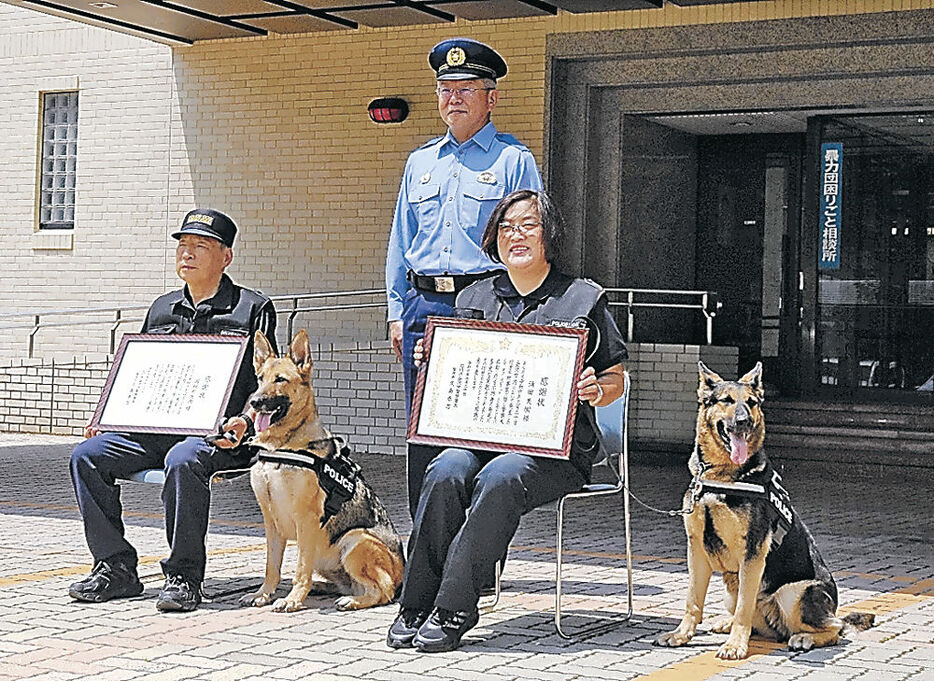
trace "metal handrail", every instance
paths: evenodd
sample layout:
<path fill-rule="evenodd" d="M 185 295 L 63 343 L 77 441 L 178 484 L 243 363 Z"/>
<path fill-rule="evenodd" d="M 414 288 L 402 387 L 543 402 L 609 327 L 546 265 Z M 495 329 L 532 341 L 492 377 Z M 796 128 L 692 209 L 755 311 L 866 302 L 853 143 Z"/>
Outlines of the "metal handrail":
<path fill-rule="evenodd" d="M 366 289 L 362 290 L 335 292 L 312 292 L 296 294 L 283 294 L 271 297 L 274 303 L 278 301 L 291 301 L 291 307 L 286 310 L 280 309 L 277 305 L 277 314 L 283 314 L 288 313 L 287 326 L 287 338 L 293 338 L 294 320 L 299 313 L 356 309 L 364 309 L 385 308 L 386 304 L 385 300 L 369 303 L 357 303 L 315 306 L 299 306 L 299 300 L 314 300 L 324 298 L 336 298 L 352 296 L 385 295 L 385 289 Z"/>
<path fill-rule="evenodd" d="M 614 307 L 625 307 L 627 316 L 626 333 L 627 342 L 632 342 L 634 333 L 634 308 L 690 309 L 700 311 L 705 318 L 706 330 L 706 342 L 709 346 L 713 341 L 713 322 L 722 305 L 717 293 L 712 291 L 688 290 L 652 289 L 608 288 L 606 293 L 625 297 L 623 301 L 610 301 L 609 306 Z M 672 297 L 676 299 L 683 297 L 696 299 L 696 302 L 664 302 L 656 301 L 636 302 L 635 297 L 643 295 L 647 297 L 658 296 Z"/>
<path fill-rule="evenodd" d="M 76 308 L 4 313 L 0 313 L 0 330 L 21 328 L 28 329 L 28 357 L 33 358 L 36 336 L 41 329 L 110 323 L 110 354 L 115 352 L 119 328 L 124 324 L 142 321 L 143 316 L 123 316 L 129 312 L 148 310 L 148 305 L 135 306 Z M 722 305 L 715 292 L 709 291 L 610 288 L 605 290 L 612 296 L 623 296 L 625 300 L 608 302 L 611 307 L 625 307 L 627 316 L 627 341 L 633 341 L 634 322 L 633 313 L 635 308 L 671 308 L 699 310 L 705 316 L 707 331 L 707 344 L 712 344 L 713 320 Z M 361 309 L 381 309 L 386 307 L 385 299 L 369 302 L 316 305 L 302 305 L 301 302 L 325 299 L 384 295 L 384 289 L 361 289 L 358 290 L 292 293 L 269 296 L 276 303 L 288 303 L 277 307 L 277 315 L 287 315 L 287 337 L 292 338 L 295 317 L 300 313 Z M 639 301 L 635 299 L 642 296 L 693 297 L 698 302 Z M 45 318 L 72 315 L 88 316 L 97 314 L 106 315 L 103 319 L 82 319 L 75 321 L 49 321 Z M 17 318 L 24 318 L 30 320 L 24 323 L 2 324 L 3 320 L 11 320 Z"/>
<path fill-rule="evenodd" d="M 120 325 L 142 321 L 144 316 L 123 316 L 128 312 L 149 310 L 148 304 L 137 306 L 72 308 L 4 313 L 0 313 L 0 322 L 7 319 L 24 318 L 31 320 L 24 323 L 0 324 L 0 330 L 11 329 L 30 329 L 28 336 L 28 358 L 34 358 L 36 336 L 41 329 L 100 324 L 110 324 L 110 355 L 115 352 Z M 269 296 L 274 303 L 288 301 L 291 305 L 281 310 L 277 304 L 277 315 L 288 314 L 287 329 L 289 339 L 293 334 L 294 317 L 303 312 L 332 311 L 337 310 L 386 308 L 385 300 L 377 302 L 348 304 L 300 306 L 300 301 L 384 294 L 384 289 L 364 289 L 362 290 L 293 293 Z M 75 321 L 46 322 L 45 318 L 78 315 L 86 317 L 94 314 L 107 315 L 101 319 L 82 319 Z"/>

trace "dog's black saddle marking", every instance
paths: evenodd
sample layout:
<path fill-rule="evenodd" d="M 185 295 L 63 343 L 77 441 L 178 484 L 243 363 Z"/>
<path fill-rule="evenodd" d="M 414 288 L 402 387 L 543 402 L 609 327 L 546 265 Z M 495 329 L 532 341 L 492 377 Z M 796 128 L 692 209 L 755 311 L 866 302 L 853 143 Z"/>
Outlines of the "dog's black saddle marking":
<path fill-rule="evenodd" d="M 698 498 L 704 494 L 709 493 L 734 497 L 742 497 L 765 500 L 769 519 L 773 532 L 773 545 L 780 545 L 784 537 L 794 524 L 794 513 L 789 494 L 782 484 L 782 478 L 769 462 L 745 480 L 733 482 L 724 482 L 698 479 L 692 486 L 697 485 L 691 492 Z"/>
<path fill-rule="evenodd" d="M 334 436 L 312 441 L 305 450 L 289 450 L 281 449 L 273 451 L 261 450 L 258 454 L 259 461 L 292 465 L 310 469 L 316 473 L 320 484 L 325 493 L 324 514 L 320 520 L 322 527 L 336 514 L 340 511 L 341 507 L 354 496 L 361 473 L 360 466 L 350 458 L 350 449 L 339 436 Z M 311 449 L 317 449 L 319 444 L 331 445 L 329 454 L 323 458 L 312 453 Z"/>

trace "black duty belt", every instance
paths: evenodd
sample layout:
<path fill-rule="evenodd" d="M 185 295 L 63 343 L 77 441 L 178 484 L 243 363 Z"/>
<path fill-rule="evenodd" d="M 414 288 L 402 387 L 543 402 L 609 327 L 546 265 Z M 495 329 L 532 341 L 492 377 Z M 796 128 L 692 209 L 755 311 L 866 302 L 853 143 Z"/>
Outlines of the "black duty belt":
<path fill-rule="evenodd" d="M 430 276 L 417 274 L 410 270 L 407 274 L 407 279 L 415 288 L 425 291 L 441 293 L 457 293 L 476 281 L 486 278 L 501 270 L 493 270 L 479 273 L 455 275 L 438 275 Z"/>

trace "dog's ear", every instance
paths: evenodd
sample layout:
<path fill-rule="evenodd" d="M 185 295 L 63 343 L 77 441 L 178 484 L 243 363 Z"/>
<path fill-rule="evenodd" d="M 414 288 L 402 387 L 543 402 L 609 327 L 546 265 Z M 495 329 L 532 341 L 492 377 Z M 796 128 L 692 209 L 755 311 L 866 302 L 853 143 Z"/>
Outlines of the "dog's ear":
<path fill-rule="evenodd" d="M 254 348 L 253 357 L 254 371 L 258 374 L 266 360 L 275 355 L 271 346 L 262 331 L 257 330 L 254 335 Z"/>
<path fill-rule="evenodd" d="M 711 370 L 701 361 L 698 362 L 699 374 L 698 399 L 701 403 L 706 403 L 712 396 L 713 390 L 717 383 L 722 383 L 723 379 L 716 373 Z"/>
<path fill-rule="evenodd" d="M 741 383 L 747 385 L 759 396 L 761 397 L 763 392 L 762 373 L 762 363 L 758 361 L 754 368 L 738 380 Z"/>
<path fill-rule="evenodd" d="M 289 355 L 301 374 L 306 380 L 309 378 L 312 368 L 312 361 L 308 336 L 305 330 L 301 329 L 295 335 L 290 346 Z"/>

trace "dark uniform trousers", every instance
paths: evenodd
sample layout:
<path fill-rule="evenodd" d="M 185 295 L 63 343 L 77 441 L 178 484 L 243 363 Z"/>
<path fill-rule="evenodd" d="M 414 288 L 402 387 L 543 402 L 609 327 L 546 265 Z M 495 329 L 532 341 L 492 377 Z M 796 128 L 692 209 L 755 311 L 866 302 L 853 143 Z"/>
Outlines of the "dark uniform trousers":
<path fill-rule="evenodd" d="M 72 454 L 70 468 L 75 493 L 83 519 L 86 538 L 95 562 L 110 559 L 136 566 L 137 553 L 125 538 L 121 512 L 120 489 L 114 480 L 150 468 L 163 468 L 167 474 L 162 496 L 165 509 L 166 532 L 171 553 L 162 563 L 164 573 L 203 581 L 206 561 L 204 544 L 208 523 L 210 499 L 210 477 L 215 471 L 246 467 L 250 457 L 246 449 L 223 450 L 209 445 L 201 437 L 108 433 L 90 438 L 78 445 Z M 151 306 L 141 329 L 143 333 L 217 334 L 246 337 L 247 343 L 225 416 L 238 414 L 257 385 L 252 365 L 254 331 L 261 329 L 275 349 L 276 316 L 272 302 L 262 294 L 236 285 L 224 274 L 216 295 L 194 307 L 184 288 L 160 296 Z"/>
<path fill-rule="evenodd" d="M 95 563 L 102 560 L 119 561 L 135 568 L 137 562 L 137 552 L 124 536 L 120 487 L 114 480 L 150 468 L 164 468 L 166 479 L 162 492 L 167 540 L 171 548 L 170 555 L 161 562 L 165 574 L 181 574 L 199 582 L 203 581 L 206 562 L 205 542 L 210 508 L 210 477 L 215 471 L 248 466 L 250 455 L 244 450 L 221 450 L 209 445 L 200 437 L 179 438 L 175 436 L 105 433 L 88 439 L 78 445 L 72 454 L 70 468 L 77 500 L 83 519 L 86 538 Z"/>
<path fill-rule="evenodd" d="M 407 424 L 409 420 L 418 370 L 413 361 L 413 353 L 416 342 L 424 336 L 428 316 L 451 317 L 454 313 L 456 293 L 440 293 L 422 290 L 412 287 L 407 292 L 403 300 L 403 311 L 402 316 L 403 330 L 402 358 Z M 410 516 L 415 517 L 426 468 L 431 460 L 442 450 L 437 446 L 409 444 L 407 448 L 407 479 Z"/>
<path fill-rule="evenodd" d="M 522 515 L 535 508 L 581 488 L 585 481 L 581 472 L 568 461 L 513 453 L 501 454 L 473 452 L 464 449 L 448 448 L 432 460 L 428 467 L 408 546 L 408 555 L 400 601 L 402 607 L 429 610 L 436 607 L 452 610 L 471 610 L 476 608 L 481 590 L 487 585 L 497 562 L 505 555 Z"/>

